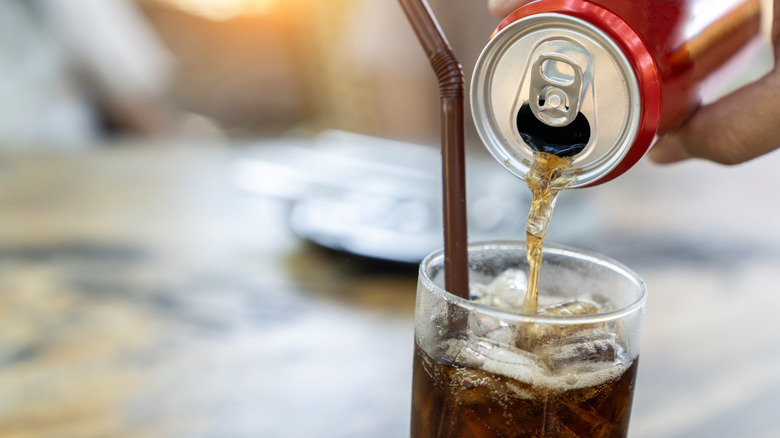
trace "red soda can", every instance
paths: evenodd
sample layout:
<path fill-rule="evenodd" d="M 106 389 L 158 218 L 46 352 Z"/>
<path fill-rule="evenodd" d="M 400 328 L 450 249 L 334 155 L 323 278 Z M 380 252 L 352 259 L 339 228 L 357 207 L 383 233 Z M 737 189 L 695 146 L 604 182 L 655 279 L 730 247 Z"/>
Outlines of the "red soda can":
<path fill-rule="evenodd" d="M 612 180 L 625 172 L 642 158 L 660 136 L 689 117 L 700 103 L 700 85 L 715 72 L 722 76 L 723 66 L 761 39 L 762 4 L 757 0 L 643 0 L 539 0 L 521 7 L 505 19 L 494 32 L 477 61 L 471 83 L 471 107 L 478 133 L 493 156 L 521 179 L 530 169 L 535 149 L 572 157 L 577 179 L 573 187 L 593 186 Z"/>

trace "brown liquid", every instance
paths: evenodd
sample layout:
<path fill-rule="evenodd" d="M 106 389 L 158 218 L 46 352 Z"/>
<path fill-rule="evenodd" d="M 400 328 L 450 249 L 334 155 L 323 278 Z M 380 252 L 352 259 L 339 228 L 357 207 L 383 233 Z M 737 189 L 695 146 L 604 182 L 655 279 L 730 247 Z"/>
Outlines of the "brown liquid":
<path fill-rule="evenodd" d="M 517 437 L 594 438 L 626 437 L 627 433 L 638 360 L 634 360 L 624 373 L 617 378 L 586 387 L 562 391 L 536 387 L 508 377 L 479 370 L 442 365 L 415 345 L 411 438 Z"/>
<path fill-rule="evenodd" d="M 575 182 L 574 174 L 568 172 L 572 162 L 571 158 L 558 156 L 543 152 L 535 152 L 534 161 L 531 168 L 526 176 L 526 182 L 532 193 L 532 203 L 526 225 L 527 259 L 529 264 L 528 285 L 526 295 L 522 309 L 523 313 L 538 313 L 538 285 L 539 271 L 542 261 L 542 242 L 545 237 L 556 199 L 560 192 Z"/>

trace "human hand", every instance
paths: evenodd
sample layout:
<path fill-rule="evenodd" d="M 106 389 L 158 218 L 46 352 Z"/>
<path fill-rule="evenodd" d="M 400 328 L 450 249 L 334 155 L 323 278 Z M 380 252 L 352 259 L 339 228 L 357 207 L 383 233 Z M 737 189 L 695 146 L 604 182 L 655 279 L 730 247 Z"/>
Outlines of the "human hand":
<path fill-rule="evenodd" d="M 668 133 L 660 142 L 655 145 L 648 155 L 652 161 L 662 164 L 674 163 L 691 158 L 701 158 L 723 164 L 738 164 L 760 156 L 780 147 L 780 65 L 777 60 L 780 56 L 780 0 L 774 0 L 772 34 L 775 63 L 771 71 L 755 82 L 751 83 L 712 103 L 698 108 L 690 118 L 677 128 Z"/>
<path fill-rule="evenodd" d="M 503 18 L 507 16 L 512 12 L 522 6 L 530 2 L 532 0 L 488 0 L 488 7 L 491 13 L 499 18 Z"/>
<path fill-rule="evenodd" d="M 664 164 L 677 162 L 691 158 L 701 158 L 724 164 L 735 164 L 750 160 L 780 147 L 780 56 L 780 0 L 774 0 L 772 36 L 774 48 L 775 65 L 771 71 L 757 81 L 747 85 L 716 101 L 698 108 L 692 116 L 680 126 L 670 132 L 652 148 L 647 156 L 654 162 Z M 491 12 L 498 17 L 504 17 L 532 0 L 488 0 L 488 6 Z"/>

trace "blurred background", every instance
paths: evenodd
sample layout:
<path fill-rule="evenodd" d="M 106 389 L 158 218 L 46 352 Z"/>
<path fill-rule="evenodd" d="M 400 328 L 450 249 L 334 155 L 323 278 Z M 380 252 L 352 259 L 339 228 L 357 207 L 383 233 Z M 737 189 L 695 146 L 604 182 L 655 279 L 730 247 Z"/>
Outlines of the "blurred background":
<path fill-rule="evenodd" d="M 64 437 L 398 437 L 408 435 L 416 263 L 441 242 L 438 97 L 436 79 L 396 0 L 5 0 L 0 3 L 0 393 L 0 437 Z M 732 169 L 698 161 L 662 168 L 643 162 L 617 182 L 561 195 L 549 239 L 604 253 L 636 269 L 649 285 L 650 295 L 631 437 L 780 437 L 772 413 L 780 409 L 780 339 L 773 324 L 780 301 L 780 229 L 776 222 L 780 197 L 779 156 L 773 154 Z M 467 124 L 470 238 L 521 238 L 530 200 L 523 184 L 487 156 L 468 118 Z M 484 1 L 429 1 L 469 79 L 476 57 L 499 20 L 489 14 Z M 754 71 L 772 63 L 766 56 Z"/>
<path fill-rule="evenodd" d="M 53 0 L 12 1 L 3 6 L 4 32 L 4 111 L 16 117 L 4 117 L 4 138 L 11 140 L 48 140 L 52 143 L 65 143 L 69 138 L 50 139 L 31 132 L 35 124 L 22 120 L 37 110 L 39 120 L 43 107 L 53 122 L 38 129 L 70 123 L 85 125 L 84 103 L 92 105 L 92 124 L 108 134 L 132 134 L 154 132 L 217 135 L 242 138 L 284 134 L 299 130 L 314 132 L 329 128 L 419 142 L 437 142 L 436 80 L 397 3 L 386 1 L 375 4 L 346 0 L 319 2 L 300 0 L 112 0 L 105 2 L 88 0 L 72 5 Z M 498 22 L 480 2 L 469 2 L 456 8 L 434 1 L 442 25 L 459 29 L 449 36 L 453 47 L 462 55 L 468 73 L 490 31 Z M 49 95 L 46 106 L 40 97 L 33 103 L 34 93 Z M 51 108 L 52 96 L 63 100 L 59 107 Z M 144 107 L 143 116 L 132 111 Z"/>

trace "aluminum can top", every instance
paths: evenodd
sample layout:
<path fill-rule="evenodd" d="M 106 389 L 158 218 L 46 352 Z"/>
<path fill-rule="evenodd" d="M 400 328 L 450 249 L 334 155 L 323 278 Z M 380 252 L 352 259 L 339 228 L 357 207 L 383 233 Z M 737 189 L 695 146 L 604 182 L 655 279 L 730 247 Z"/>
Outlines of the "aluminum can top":
<path fill-rule="evenodd" d="M 478 58 L 471 83 L 471 108 L 477 131 L 490 153 L 511 172 L 523 179 L 532 165 L 534 151 L 547 146 L 573 158 L 573 169 L 576 174 L 575 187 L 592 185 L 615 168 L 627 154 L 639 133 L 643 99 L 634 69 L 618 44 L 602 30 L 582 19 L 561 13 L 541 13 L 522 18 L 509 24 L 492 37 Z"/>

